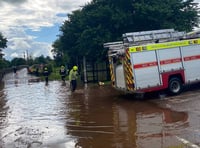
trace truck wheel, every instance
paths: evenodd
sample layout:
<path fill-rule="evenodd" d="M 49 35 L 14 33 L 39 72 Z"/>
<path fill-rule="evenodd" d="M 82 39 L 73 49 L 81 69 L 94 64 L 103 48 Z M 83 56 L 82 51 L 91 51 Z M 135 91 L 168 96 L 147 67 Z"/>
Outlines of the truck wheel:
<path fill-rule="evenodd" d="M 176 77 L 172 78 L 171 78 L 169 82 L 168 91 L 169 89 L 170 94 L 175 95 L 180 94 L 182 90 L 182 83 L 180 79 L 178 78 L 174 78 Z"/>

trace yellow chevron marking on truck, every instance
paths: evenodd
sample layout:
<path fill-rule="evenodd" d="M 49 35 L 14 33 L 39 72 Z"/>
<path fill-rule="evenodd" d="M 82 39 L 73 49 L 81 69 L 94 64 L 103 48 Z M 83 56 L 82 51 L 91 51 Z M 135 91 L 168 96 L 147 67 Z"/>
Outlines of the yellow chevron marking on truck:
<path fill-rule="evenodd" d="M 114 82 L 115 80 L 113 69 L 113 65 L 111 63 L 111 59 L 109 59 L 110 64 L 109 65 L 110 69 L 111 81 Z M 112 85 L 114 85 L 113 82 Z"/>
<path fill-rule="evenodd" d="M 130 54 L 127 49 L 125 56 L 125 64 L 124 62 L 125 70 L 125 75 L 126 73 L 125 77 L 126 81 L 127 90 L 132 91 L 130 90 L 134 90 L 133 85 L 134 83 L 133 78 L 133 74 L 130 62 Z"/>
<path fill-rule="evenodd" d="M 172 48 L 183 46 L 188 46 L 192 44 L 200 44 L 200 39 L 192 39 L 190 40 L 175 41 L 171 42 L 159 43 L 150 44 L 142 46 L 133 46 L 129 48 L 129 52 L 138 52 L 142 51 L 155 50 L 159 49 Z"/>

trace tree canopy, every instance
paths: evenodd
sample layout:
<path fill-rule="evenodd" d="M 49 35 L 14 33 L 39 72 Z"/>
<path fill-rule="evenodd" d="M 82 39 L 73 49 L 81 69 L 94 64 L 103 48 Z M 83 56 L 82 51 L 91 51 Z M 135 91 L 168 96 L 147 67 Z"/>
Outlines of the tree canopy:
<path fill-rule="evenodd" d="M 3 37 L 5 36 L 2 35 L 2 33 L 0 33 L 0 50 L 2 48 L 6 48 L 7 46 L 7 39 Z"/>
<path fill-rule="evenodd" d="M 23 58 L 15 58 L 11 60 L 11 65 L 13 66 L 26 65 L 26 60 Z"/>
<path fill-rule="evenodd" d="M 122 40 L 122 35 L 123 33 L 148 30 L 163 29 L 173 28 L 180 31 L 191 31 L 194 27 L 198 27 L 199 21 L 199 14 L 198 4 L 193 0 L 128 0 L 93 0 L 82 8 L 81 10 L 77 10 L 72 13 L 68 15 L 68 18 L 60 28 L 60 33 L 57 39 L 52 46 L 53 48 L 52 52 L 54 53 L 55 59 L 60 58 L 64 55 L 69 58 L 68 62 L 75 64 L 85 55 L 88 59 L 96 61 L 97 60 L 101 61 L 105 60 L 107 51 L 103 48 L 102 43 Z"/>
<path fill-rule="evenodd" d="M 4 68 L 9 66 L 9 62 L 2 58 L 3 54 L 2 53 L 2 49 L 7 47 L 7 39 L 3 36 L 1 32 L 0 33 L 0 71 L 3 67 Z"/>

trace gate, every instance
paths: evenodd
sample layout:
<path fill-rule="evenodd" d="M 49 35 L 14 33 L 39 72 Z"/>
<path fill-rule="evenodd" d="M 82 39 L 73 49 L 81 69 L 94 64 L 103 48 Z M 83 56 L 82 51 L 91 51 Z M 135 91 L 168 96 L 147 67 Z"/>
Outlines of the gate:
<path fill-rule="evenodd" d="M 103 62 L 99 63 L 95 63 L 90 61 L 87 61 L 83 62 L 85 66 L 83 66 L 83 73 L 81 75 L 82 80 L 86 83 L 96 82 L 103 81 L 109 81 L 110 79 L 109 66 L 108 61 Z"/>

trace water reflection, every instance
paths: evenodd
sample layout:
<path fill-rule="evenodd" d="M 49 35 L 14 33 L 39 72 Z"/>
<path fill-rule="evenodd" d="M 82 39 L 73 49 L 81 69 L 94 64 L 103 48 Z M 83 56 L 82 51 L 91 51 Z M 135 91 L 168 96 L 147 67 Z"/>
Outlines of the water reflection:
<path fill-rule="evenodd" d="M 178 143 L 177 139 L 174 139 L 174 135 L 177 135 L 183 129 L 188 126 L 187 120 L 189 116 L 183 112 L 177 112 L 162 108 L 159 107 L 153 103 L 147 101 L 143 102 L 139 101 L 127 100 L 123 98 L 119 98 L 119 96 L 116 91 L 109 87 L 90 86 L 82 93 L 72 94 L 70 103 L 68 107 L 71 108 L 69 114 L 70 121 L 67 121 L 68 134 L 78 137 L 77 145 L 83 147 L 89 147 L 87 146 L 96 147 L 149 147 L 152 143 L 156 147 L 166 147 Z M 170 140 L 170 143 L 166 142 Z"/>
<path fill-rule="evenodd" d="M 4 81 L 0 82 L 0 130 L 3 126 L 4 128 L 7 124 L 7 120 L 6 119 L 8 111 L 8 107 L 6 105 L 6 100 L 5 102 L 6 95 L 3 88 L 4 88 L 4 82 L 2 82 Z M 0 135 L 1 138 L 3 136 L 1 132 Z"/>
<path fill-rule="evenodd" d="M 19 72 L 17 78 L 12 74 L 8 74 L 4 80 L 4 85 L 1 90 L 2 96 L 0 102 L 0 143 L 2 148 L 11 147 L 47 147 L 72 148 L 77 147 L 85 148 L 92 147 L 96 148 L 101 147 L 115 147 L 119 148 L 148 147 L 152 144 L 154 148 L 167 147 L 178 142 L 174 139 L 174 135 L 178 135 L 181 130 L 188 126 L 187 124 L 188 116 L 186 113 L 173 111 L 160 107 L 149 101 L 136 101 L 128 99 L 124 96 L 118 95 L 121 94 L 109 86 L 86 85 L 78 88 L 75 93 L 71 93 L 69 87 L 69 83 L 64 84 L 60 81 L 50 81 L 49 85 L 45 85 L 45 82 L 37 81 L 34 77 L 27 75 L 25 69 Z"/>
<path fill-rule="evenodd" d="M 63 143 L 70 140 L 70 137 L 66 139 L 65 118 L 65 113 L 66 109 L 64 103 L 67 95 L 67 87 L 61 86 L 61 82 L 51 82 L 49 86 L 45 86 L 44 82 L 40 82 L 36 83 L 28 80 L 35 78 L 26 74 L 26 70 L 21 70 L 17 76 L 11 73 L 5 76 L 4 81 L 5 85 L 2 91 L 6 94 L 4 98 L 1 97 L 1 101 L 3 100 L 4 104 L 1 103 L 1 108 L 0 113 L 1 117 L 0 135 L 1 133 L 0 141 L 1 147 L 36 147 L 56 143 Z"/>
<path fill-rule="evenodd" d="M 149 102 L 132 102 L 131 104 L 126 102 L 127 103 L 120 102 L 120 103 L 116 105 L 116 107 L 114 111 L 115 115 L 114 115 L 116 120 L 114 120 L 115 127 L 116 129 L 117 135 L 119 135 L 118 139 L 121 139 L 119 143 L 119 144 L 122 143 L 127 147 L 131 146 L 136 147 L 148 147 L 152 144 L 154 148 L 168 147 L 174 143 L 178 143 L 176 139 L 174 139 L 174 135 L 179 134 L 179 129 L 181 130 L 188 126 L 187 121 L 188 117 L 186 113 L 182 112 L 177 112 L 166 109 L 160 108 L 154 104 L 153 104 Z M 123 141 L 125 136 L 128 142 L 129 141 L 128 143 Z M 170 140 L 170 143 L 166 142 Z"/>

